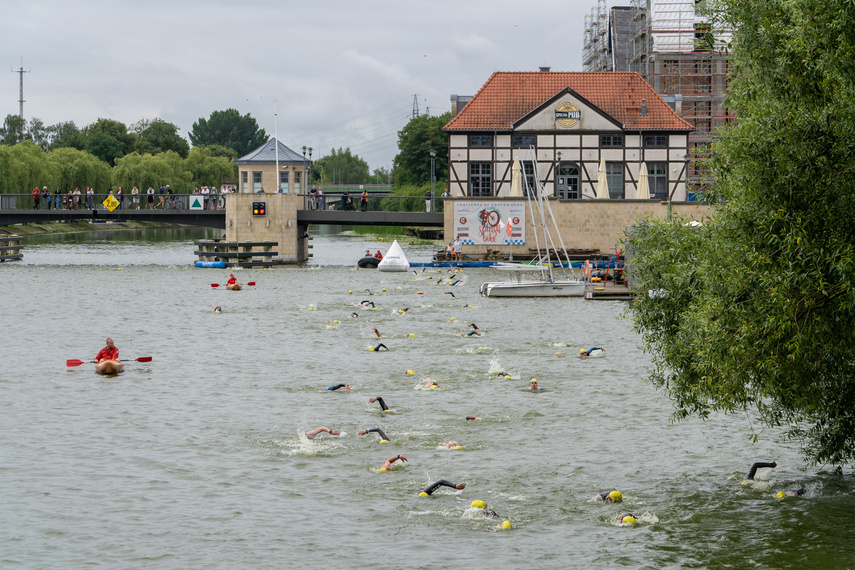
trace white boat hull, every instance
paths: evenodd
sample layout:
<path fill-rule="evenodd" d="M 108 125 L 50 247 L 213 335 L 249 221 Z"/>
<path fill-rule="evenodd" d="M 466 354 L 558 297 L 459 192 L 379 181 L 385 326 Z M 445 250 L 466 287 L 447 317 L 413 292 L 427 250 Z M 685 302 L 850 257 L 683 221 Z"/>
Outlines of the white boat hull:
<path fill-rule="evenodd" d="M 489 297 L 583 297 L 585 293 L 585 282 L 574 281 L 567 281 L 541 282 L 543 281 L 525 282 L 489 282 L 481 285 L 481 295 Z"/>

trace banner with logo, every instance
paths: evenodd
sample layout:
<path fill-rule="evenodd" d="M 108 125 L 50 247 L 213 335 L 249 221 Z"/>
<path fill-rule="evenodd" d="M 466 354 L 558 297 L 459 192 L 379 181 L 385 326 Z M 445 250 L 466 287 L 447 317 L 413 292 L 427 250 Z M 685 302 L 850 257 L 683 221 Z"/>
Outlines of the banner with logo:
<path fill-rule="evenodd" d="M 454 228 L 454 238 L 459 237 L 462 244 L 471 245 L 525 245 L 525 221 L 526 205 L 525 201 L 515 202 L 482 202 L 474 201 L 470 202 L 454 201 L 454 208 L 455 221 Z"/>

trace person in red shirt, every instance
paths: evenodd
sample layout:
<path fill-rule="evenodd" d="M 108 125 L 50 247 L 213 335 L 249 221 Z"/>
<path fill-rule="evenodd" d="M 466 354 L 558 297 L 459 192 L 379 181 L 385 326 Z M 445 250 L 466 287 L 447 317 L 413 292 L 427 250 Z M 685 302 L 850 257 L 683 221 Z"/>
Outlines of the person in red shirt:
<path fill-rule="evenodd" d="M 98 353 L 95 358 L 95 364 L 103 360 L 119 360 L 119 350 L 114 344 L 113 339 L 107 337 L 106 342 L 106 347 L 101 349 Z"/>
<path fill-rule="evenodd" d="M 41 193 L 40 189 L 36 186 L 32 192 L 34 203 L 34 207 L 35 209 L 39 209 L 40 205 Z"/>
<path fill-rule="evenodd" d="M 237 279 L 235 278 L 234 274 L 230 274 L 230 277 L 227 282 L 228 285 L 233 285 L 237 283 Z"/>
<path fill-rule="evenodd" d="M 383 258 L 383 257 L 379 249 L 378 249 L 376 253 L 374 255 L 375 258 L 382 260 Z"/>

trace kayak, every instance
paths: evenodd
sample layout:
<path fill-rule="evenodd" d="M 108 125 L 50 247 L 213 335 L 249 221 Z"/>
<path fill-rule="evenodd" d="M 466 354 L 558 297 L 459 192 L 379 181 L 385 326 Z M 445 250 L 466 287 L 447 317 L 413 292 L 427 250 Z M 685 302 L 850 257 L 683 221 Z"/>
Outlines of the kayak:
<path fill-rule="evenodd" d="M 228 284 L 226 287 L 228 290 L 239 291 L 243 288 L 242 287 L 241 285 L 237 283 L 233 283 L 235 284 Z"/>
<path fill-rule="evenodd" d="M 95 369 L 97 373 L 104 374 L 116 374 L 122 372 L 124 368 L 124 363 L 118 360 L 104 360 L 100 362 L 95 364 Z"/>

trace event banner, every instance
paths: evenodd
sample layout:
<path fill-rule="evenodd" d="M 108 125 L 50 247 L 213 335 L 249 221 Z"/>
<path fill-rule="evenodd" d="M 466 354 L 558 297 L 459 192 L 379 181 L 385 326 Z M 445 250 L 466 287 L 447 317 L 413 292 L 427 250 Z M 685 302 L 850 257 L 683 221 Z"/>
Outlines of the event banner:
<path fill-rule="evenodd" d="M 526 205 L 525 201 L 515 202 L 476 202 L 454 201 L 455 237 L 460 239 L 462 244 L 471 245 L 525 245 L 525 219 Z"/>

